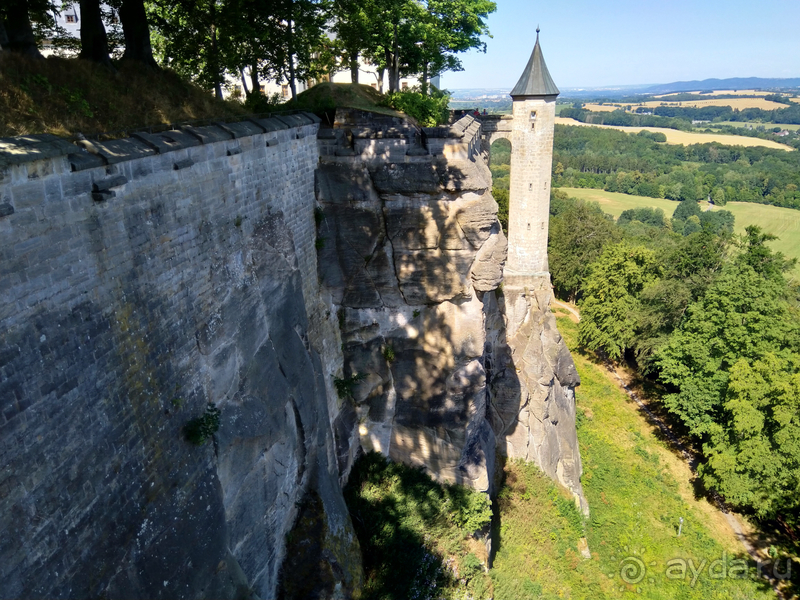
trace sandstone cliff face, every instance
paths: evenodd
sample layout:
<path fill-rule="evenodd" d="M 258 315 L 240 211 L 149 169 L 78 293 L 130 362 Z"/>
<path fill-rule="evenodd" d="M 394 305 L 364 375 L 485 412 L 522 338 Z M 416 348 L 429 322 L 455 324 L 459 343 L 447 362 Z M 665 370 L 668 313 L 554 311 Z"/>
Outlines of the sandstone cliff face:
<path fill-rule="evenodd" d="M 496 325 L 490 328 L 486 359 L 489 376 L 489 405 L 487 417 L 498 440 L 498 451 L 511 458 L 519 458 L 535 463 L 548 475 L 571 491 L 580 509 L 588 516 L 588 507 L 580 481 L 582 467 L 576 431 L 576 411 L 574 388 L 581 382 L 568 350 L 556 327 L 555 318 L 550 311 L 551 291 L 549 278 L 543 277 L 526 288 L 506 284 L 495 308 L 491 309 Z"/>
<path fill-rule="evenodd" d="M 365 377 L 352 385 L 354 409 L 349 428 L 336 429 L 339 439 L 348 439 L 357 426 L 362 447 L 382 451 L 394 459 L 422 465 L 444 480 L 466 482 L 476 478 L 476 488 L 489 490 L 486 461 L 494 463 L 494 443 L 486 419 L 486 379 L 483 364 L 484 324 L 483 305 L 478 295 L 500 284 L 506 244 L 496 217 L 497 205 L 489 192 L 490 176 L 484 162 L 430 160 L 411 163 L 330 162 L 321 164 L 317 172 L 317 199 L 325 215 L 318 230 L 323 243 L 318 256 L 321 281 L 339 313 L 345 356 L 344 378 Z"/>
<path fill-rule="evenodd" d="M 587 510 L 580 483 L 581 466 L 575 429 L 574 388 L 580 381 L 549 311 L 549 280 L 530 281 L 533 290 L 511 284 L 499 292 L 508 246 L 497 219 L 497 205 L 491 195 L 491 177 L 483 157 L 473 150 L 480 133 L 477 122 L 468 117 L 453 128 L 427 132 L 452 137 L 426 144 L 441 153 L 433 157 L 413 146 L 399 153 L 397 143 L 381 158 L 363 155 L 361 159 L 332 148 L 317 170 L 316 196 L 324 217 L 318 226 L 320 282 L 338 316 L 345 358 L 343 380 L 348 381 L 352 399 L 342 398 L 342 416 L 336 429 L 340 465 L 345 463 L 356 445 L 381 451 L 393 459 L 424 467 L 433 477 L 492 492 L 498 454 L 536 462 L 549 475 L 573 491 L 578 503 Z M 376 127 L 372 136 L 383 139 Z M 359 136 L 370 137 L 362 127 Z"/>

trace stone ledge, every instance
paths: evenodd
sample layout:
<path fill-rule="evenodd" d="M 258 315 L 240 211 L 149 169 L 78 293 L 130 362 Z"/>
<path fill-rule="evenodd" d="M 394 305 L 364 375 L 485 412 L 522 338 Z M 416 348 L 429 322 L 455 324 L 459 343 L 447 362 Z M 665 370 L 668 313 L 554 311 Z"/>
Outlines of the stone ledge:
<path fill-rule="evenodd" d="M 115 164 L 134 159 L 217 142 L 312 125 L 319 125 L 320 119 L 309 112 L 254 119 L 247 118 L 241 121 L 201 126 L 183 125 L 176 129 L 153 133 L 145 131 L 137 131 L 129 138 L 101 141 L 81 140 L 75 143 L 52 134 L 38 134 L 4 138 L 0 138 L 0 181 L 5 177 L 4 172 L 11 166 L 66 156 L 72 171 L 78 171 Z"/>

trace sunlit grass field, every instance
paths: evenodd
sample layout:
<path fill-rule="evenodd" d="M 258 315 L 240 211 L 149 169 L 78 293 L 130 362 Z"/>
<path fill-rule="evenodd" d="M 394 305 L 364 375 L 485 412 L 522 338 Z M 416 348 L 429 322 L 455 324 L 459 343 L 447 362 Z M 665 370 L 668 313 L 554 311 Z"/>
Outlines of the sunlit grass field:
<path fill-rule="evenodd" d="M 498 549 L 491 574 L 496 600 L 535 598 L 568 598 L 592 600 L 634 598 L 673 600 L 748 600 L 776 597 L 765 581 L 748 578 L 712 577 L 707 567 L 715 560 L 741 566 L 742 551 L 723 518 L 705 499 L 695 499 L 689 468 L 657 436 L 638 410 L 591 355 L 581 352 L 576 345 L 577 325 L 567 318 L 559 318 L 559 327 L 573 355 L 582 382 L 576 393 L 580 415 L 578 434 L 584 469 L 583 484 L 592 512 L 585 526 L 592 558 L 583 560 L 578 551 L 579 534 L 568 511 L 561 507 L 553 483 L 528 464 L 512 463 L 507 466 L 507 482 L 499 497 Z M 667 571 L 668 565 L 686 565 L 685 575 L 680 577 L 680 568 Z M 684 521 L 680 537 L 678 531 L 681 517 Z M 691 559 L 695 574 L 688 568 Z"/>
<path fill-rule="evenodd" d="M 776 235 L 779 239 L 769 243 L 772 249 L 781 252 L 789 258 L 797 258 L 800 263 L 800 211 L 792 209 L 752 203 L 731 202 L 720 208 L 732 212 L 735 218 L 734 232 L 741 235 L 748 225 L 758 225 L 765 231 Z M 645 206 L 664 209 L 666 217 L 670 217 L 679 203 L 670 200 L 629 195 L 593 189 L 573 188 L 560 188 L 572 197 L 598 202 L 604 211 L 617 218 L 625 210 Z M 794 276 L 800 278 L 800 266 L 793 271 Z M 708 204 L 702 201 L 701 206 L 704 211 Z"/>

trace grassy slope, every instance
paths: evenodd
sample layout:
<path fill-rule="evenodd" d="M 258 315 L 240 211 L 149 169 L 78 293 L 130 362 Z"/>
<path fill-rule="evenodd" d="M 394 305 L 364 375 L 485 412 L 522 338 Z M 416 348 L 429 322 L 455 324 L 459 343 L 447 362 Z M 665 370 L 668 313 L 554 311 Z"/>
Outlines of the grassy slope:
<path fill-rule="evenodd" d="M 731 202 L 721 208 L 732 212 L 735 218 L 735 232 L 741 234 L 748 225 L 759 225 L 764 231 L 777 235 L 779 239 L 769 244 L 775 251 L 779 251 L 788 257 L 800 259 L 800 211 L 792 209 L 752 203 Z M 603 210 L 617 218 L 624 210 L 644 206 L 663 209 L 668 217 L 672 215 L 678 203 L 670 200 L 629 195 L 593 189 L 571 188 L 562 188 L 569 196 L 598 202 Z M 795 277 L 800 277 L 800 265 L 794 271 Z M 704 211 L 708 203 L 702 202 L 701 205 Z"/>
<path fill-rule="evenodd" d="M 116 73 L 87 61 L 52 57 L 45 60 L 34 60 L 4 52 L 0 56 L 0 137 L 38 133 L 52 133 L 65 136 L 79 132 L 86 134 L 117 131 L 190 120 L 232 117 L 245 112 L 241 104 L 216 100 L 210 94 L 167 70 L 155 71 L 136 65 L 120 65 Z"/>
<path fill-rule="evenodd" d="M 384 97 L 376 90 L 368 85 L 358 84 L 326 83 L 318 84 L 312 88 L 299 94 L 296 101 L 287 103 L 287 108 L 300 108 L 318 113 L 323 112 L 332 106 L 359 109 L 386 115 L 407 118 L 407 116 L 393 109 L 380 105 Z"/>
<path fill-rule="evenodd" d="M 624 598 L 728 600 L 770 598 L 775 596 L 763 582 L 746 579 L 710 579 L 706 565 L 725 554 L 729 561 L 741 551 L 722 518 L 705 500 L 695 500 L 689 481 L 689 469 L 657 437 L 637 409 L 592 359 L 576 349 L 576 324 L 562 317 L 558 325 L 573 353 L 582 382 L 577 392 L 578 405 L 585 415 L 578 431 L 584 467 L 583 485 L 592 510 L 587 530 L 592 560 L 582 560 L 577 556 L 576 534 L 553 501 L 552 483 L 537 474 L 534 466 L 509 465 L 512 483 L 501 494 L 500 543 L 492 574 L 496 600 L 532 598 L 567 598 L 593 600 Z M 675 558 L 692 559 L 696 566 L 708 560 L 692 587 L 690 579 L 667 579 L 666 562 Z M 632 564 L 639 559 L 648 571 L 639 583 L 626 583 L 621 576 L 621 565 Z M 681 537 L 677 537 L 678 518 L 685 518 Z"/>
<path fill-rule="evenodd" d="M 666 128 L 652 127 L 632 127 L 590 124 L 580 122 L 570 118 L 556 117 L 555 124 L 596 127 L 614 129 L 631 133 L 637 133 L 642 130 L 665 133 L 668 144 L 697 144 L 717 142 L 727 145 L 736 145 L 748 147 L 758 146 L 789 151 L 795 151 L 792 147 L 769 140 L 744 136 L 711 133 L 689 132 Z"/>

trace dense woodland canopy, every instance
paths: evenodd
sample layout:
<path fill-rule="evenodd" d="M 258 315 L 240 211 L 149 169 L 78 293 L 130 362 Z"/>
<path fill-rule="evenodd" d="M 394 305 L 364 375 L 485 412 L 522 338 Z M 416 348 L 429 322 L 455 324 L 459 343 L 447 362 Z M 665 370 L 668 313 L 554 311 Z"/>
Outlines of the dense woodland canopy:
<path fill-rule="evenodd" d="M 318 80 L 335 71 L 351 68 L 354 82 L 358 82 L 357 62 L 359 55 L 376 66 L 381 77 L 388 72 L 389 92 L 398 91 L 400 76 L 419 75 L 426 89 L 428 80 L 443 71 L 462 69 L 457 54 L 473 48 L 486 51 L 482 36 L 489 34 L 486 18 L 497 9 L 491 0 L 107 0 L 79 0 L 81 15 L 80 41 L 70 40 L 63 29 L 58 27 L 54 16 L 71 3 L 54 0 L 5 0 L 0 6 L 0 44 L 4 50 L 41 58 L 40 47 L 44 38 L 59 46 L 74 46 L 81 58 L 114 67 L 111 59 L 123 49 L 120 59 L 170 67 L 221 97 L 226 75 L 241 79 L 247 96 L 260 97 L 259 81 L 265 78 L 289 81 L 294 98 L 298 81 Z"/>
<path fill-rule="evenodd" d="M 681 201 L 670 219 L 659 210 L 639 209 L 625 212 L 616 222 L 596 204 L 564 199 L 565 193 L 557 191 L 551 205 L 549 258 L 555 292 L 564 299 L 577 300 L 580 307 L 579 340 L 584 347 L 603 353 L 613 360 L 628 359 L 645 376 L 664 387 L 664 405 L 694 441 L 701 454 L 699 476 L 708 490 L 721 494 L 726 501 L 761 518 L 774 519 L 796 529 L 800 521 L 800 289 L 783 275 L 795 265 L 765 245 L 773 237 L 752 226 L 740 239 L 733 235 L 733 218 L 726 210 L 702 214 L 694 198 Z"/>

